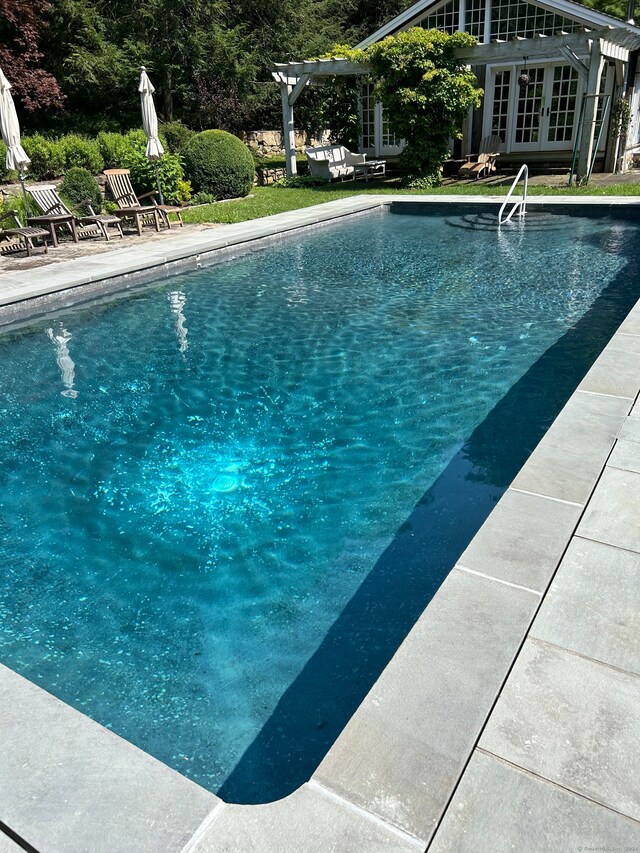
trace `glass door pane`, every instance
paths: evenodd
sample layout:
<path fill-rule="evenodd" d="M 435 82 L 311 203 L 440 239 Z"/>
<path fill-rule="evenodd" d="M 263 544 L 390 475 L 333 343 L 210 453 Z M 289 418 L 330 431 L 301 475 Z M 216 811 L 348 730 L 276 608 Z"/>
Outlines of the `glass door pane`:
<path fill-rule="evenodd" d="M 545 67 L 533 67 L 527 69 L 529 84 L 524 88 L 518 87 L 514 141 L 514 150 L 539 150 L 541 146 L 541 121 L 544 104 Z M 523 74 L 525 69 L 521 67 L 516 70 L 517 77 Z"/>
<path fill-rule="evenodd" d="M 361 92 L 362 114 L 362 127 L 361 131 L 362 137 L 361 146 L 361 150 L 373 152 L 375 148 L 375 110 L 376 106 L 373 94 L 373 85 L 369 83 L 363 83 Z"/>
<path fill-rule="evenodd" d="M 577 117 L 576 109 L 579 79 L 578 73 L 568 64 L 554 67 L 548 110 L 548 126 L 546 136 L 546 140 L 550 148 L 570 148 L 573 140 Z"/>

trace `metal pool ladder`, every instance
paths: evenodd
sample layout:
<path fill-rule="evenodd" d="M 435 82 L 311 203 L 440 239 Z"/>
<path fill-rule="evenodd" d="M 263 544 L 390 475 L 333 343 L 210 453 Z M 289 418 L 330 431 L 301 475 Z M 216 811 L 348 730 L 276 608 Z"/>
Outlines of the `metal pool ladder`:
<path fill-rule="evenodd" d="M 526 207 L 528 187 L 528 168 L 527 164 L 523 164 L 518 172 L 500 209 L 498 217 L 499 225 L 510 221 L 517 210 L 519 218 L 524 218 L 526 211 Z M 522 196 L 517 198 L 508 214 L 503 218 L 504 212 L 509 202 L 520 179 L 524 174 L 523 192 Z"/>

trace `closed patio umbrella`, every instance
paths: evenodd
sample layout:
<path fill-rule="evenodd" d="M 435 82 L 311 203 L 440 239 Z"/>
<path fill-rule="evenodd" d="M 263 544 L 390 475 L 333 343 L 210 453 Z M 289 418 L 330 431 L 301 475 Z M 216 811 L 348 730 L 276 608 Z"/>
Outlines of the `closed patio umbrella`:
<path fill-rule="evenodd" d="M 148 140 L 145 153 L 147 158 L 156 163 L 156 176 L 161 205 L 165 203 L 160 184 L 158 166 L 157 161 L 164 155 L 164 150 L 158 136 L 158 122 L 153 98 L 154 88 L 147 74 L 144 66 L 142 66 L 139 87 L 143 127 Z"/>
<path fill-rule="evenodd" d="M 26 170 L 31 161 L 22 147 L 20 137 L 20 129 L 15 107 L 11 93 L 11 85 L 0 68 L 0 132 L 7 147 L 6 162 L 6 169 L 12 171 L 18 171 L 24 194 L 26 209 L 28 214 L 26 190 L 24 183 Z"/>

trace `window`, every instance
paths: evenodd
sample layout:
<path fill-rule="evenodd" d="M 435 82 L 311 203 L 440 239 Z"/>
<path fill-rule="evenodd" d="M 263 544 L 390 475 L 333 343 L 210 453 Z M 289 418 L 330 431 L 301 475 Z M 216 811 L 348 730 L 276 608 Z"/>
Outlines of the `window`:
<path fill-rule="evenodd" d="M 531 3 L 515 2 L 508 0 L 493 0 L 491 12 L 491 39 L 509 40 L 517 36 L 525 38 L 531 38 L 538 34 L 551 35 L 564 32 L 568 33 L 583 29 L 583 25 L 577 22 L 555 14 Z"/>
<path fill-rule="evenodd" d="M 437 7 L 424 18 L 419 21 L 418 25 L 426 29 L 438 29 L 451 35 L 458 30 L 458 0 L 449 0 L 449 1 Z"/>
<path fill-rule="evenodd" d="M 484 27 L 485 11 L 486 5 L 485 0 L 468 0 L 466 8 L 466 22 L 465 31 L 472 35 L 482 42 L 484 37 Z"/>

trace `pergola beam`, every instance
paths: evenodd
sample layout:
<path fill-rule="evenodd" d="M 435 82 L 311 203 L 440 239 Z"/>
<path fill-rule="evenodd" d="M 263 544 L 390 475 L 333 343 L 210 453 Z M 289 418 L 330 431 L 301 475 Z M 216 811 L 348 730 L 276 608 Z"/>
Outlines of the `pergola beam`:
<path fill-rule="evenodd" d="M 303 74 L 297 81 L 293 87 L 289 96 L 289 105 L 292 107 L 295 103 L 302 92 L 311 79 L 311 74 Z"/>
<path fill-rule="evenodd" d="M 278 74 L 299 77 L 305 74 L 317 76 L 340 76 L 369 74 L 370 68 L 365 64 L 356 63 L 345 59 L 336 58 L 328 60 L 310 60 L 288 63 L 277 63 L 270 67 L 274 77 Z"/>
<path fill-rule="evenodd" d="M 581 59 L 568 47 L 564 46 L 560 52 L 578 74 L 581 79 L 586 83 L 588 78 L 589 68 L 588 63 L 586 63 Z"/>

